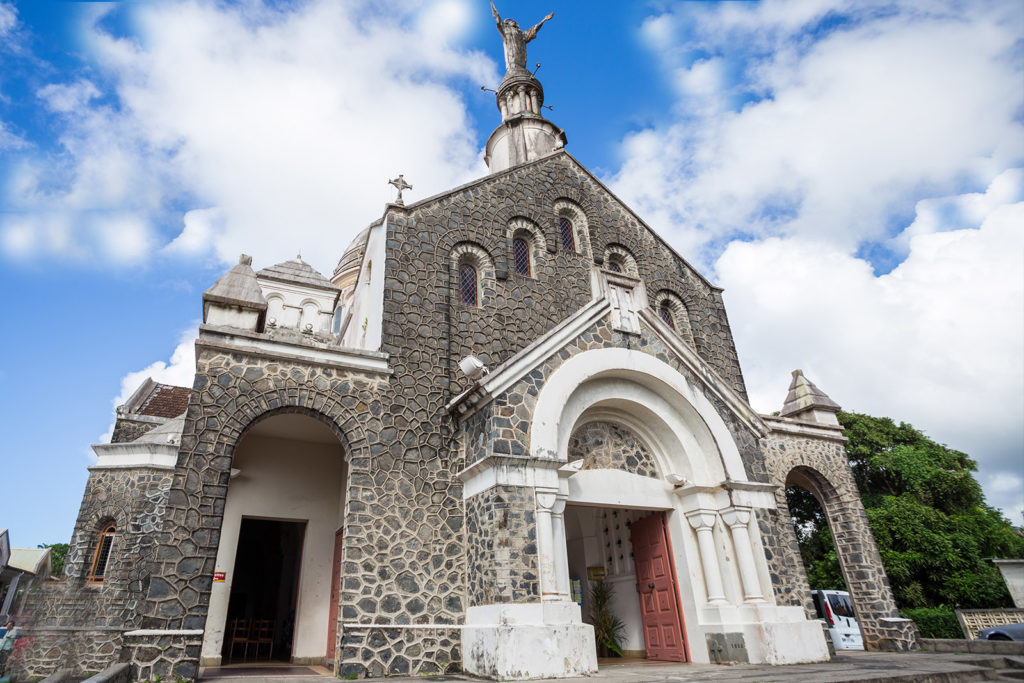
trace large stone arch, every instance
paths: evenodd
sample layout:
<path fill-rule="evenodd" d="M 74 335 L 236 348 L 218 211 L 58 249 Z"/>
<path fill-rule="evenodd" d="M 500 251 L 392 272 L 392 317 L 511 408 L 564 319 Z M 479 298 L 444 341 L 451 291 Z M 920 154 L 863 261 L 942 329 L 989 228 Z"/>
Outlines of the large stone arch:
<path fill-rule="evenodd" d="M 255 424 L 271 416 L 291 412 L 301 413 L 327 424 L 338 437 L 347 456 L 350 482 L 345 515 L 350 538 L 358 540 L 374 522 L 365 515 L 352 515 L 353 502 L 360 501 L 362 488 L 369 488 L 370 448 L 380 441 L 380 407 L 375 392 L 384 378 L 348 368 L 284 363 L 261 355 L 244 353 L 201 340 L 197 344 L 197 373 L 187 413 L 179 452 L 149 588 L 147 614 L 142 623 L 143 630 L 125 637 L 142 678 L 176 673 L 191 678 L 198 672 L 199 648 L 205 626 L 233 455 L 242 437 Z"/>
<path fill-rule="evenodd" d="M 917 648 L 917 630 L 912 621 L 900 617 L 846 455 L 843 438 L 837 433 L 830 436 L 822 432 L 780 421 L 770 423 L 775 430 L 764 441 L 767 454 L 766 461 L 771 479 L 777 485 L 776 500 L 783 541 L 780 546 L 786 558 L 776 558 L 774 564 L 787 585 L 781 590 L 787 603 L 801 605 L 813 615 L 810 589 L 802 563 L 785 496 L 786 485 L 799 485 L 815 496 L 826 515 L 833 537 L 842 572 L 853 602 L 866 650 L 906 650 Z"/>

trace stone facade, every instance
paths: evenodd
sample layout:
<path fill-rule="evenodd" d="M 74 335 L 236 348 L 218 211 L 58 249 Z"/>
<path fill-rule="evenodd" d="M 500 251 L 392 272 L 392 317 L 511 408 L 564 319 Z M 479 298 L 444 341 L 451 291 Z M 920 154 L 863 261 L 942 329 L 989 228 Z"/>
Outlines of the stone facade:
<path fill-rule="evenodd" d="M 582 469 L 618 469 L 654 479 L 659 476 L 654 458 L 647 447 L 627 428 L 617 424 L 597 421 L 586 424 L 574 432 L 570 441 L 568 455 L 570 461 L 583 460 Z"/>
<path fill-rule="evenodd" d="M 522 603 L 535 602 L 539 597 L 536 537 L 535 533 L 534 490 L 528 487 L 497 486 L 466 500 L 467 536 L 467 562 L 471 568 L 469 584 L 469 606 L 500 603 Z"/>
<path fill-rule="evenodd" d="M 614 348 L 646 355 L 678 374 L 689 388 L 671 400 L 706 405 L 722 440 L 738 458 L 740 469 L 718 475 L 714 493 L 693 492 L 733 500 L 733 507 L 711 510 L 707 527 L 691 515 L 677 533 L 700 533 L 702 554 L 735 540 L 745 575 L 733 579 L 735 600 L 762 599 L 749 547 L 764 551 L 775 604 L 806 606 L 809 597 L 781 492 L 774 507 L 758 508 L 748 531 L 750 502 L 724 484 L 739 481 L 755 493 L 785 482 L 794 468 L 814 468 L 832 483 L 826 497 L 841 540 L 853 549 L 843 562 L 851 584 L 866 592 L 857 607 L 868 619 L 871 645 L 907 647 L 913 635 L 898 623 L 865 518 L 849 498 L 849 472 L 838 441 L 773 435 L 749 406 L 720 290 L 708 283 L 567 153 L 559 152 L 408 207 L 391 205 L 377 229 L 383 232 L 383 264 L 373 265 L 365 246 L 366 285 L 371 265 L 380 274 L 379 348 L 343 348 L 323 329 L 313 334 L 264 327 L 258 279 L 244 259 L 231 272 L 247 281 L 248 299 L 216 304 L 220 323 L 201 326 L 196 371 L 173 471 L 141 468 L 95 471 L 90 478 L 69 559 L 69 587 L 40 602 L 38 633 L 73 626 L 76 639 L 92 629 L 96 661 L 128 660 L 136 677 L 195 677 L 210 607 L 212 584 L 236 447 L 262 421 L 296 413 L 326 424 L 342 447 L 346 463 L 337 630 L 332 652 L 340 676 L 443 673 L 465 666 L 460 632 L 470 611 L 497 607 L 557 621 L 558 643 L 586 643 L 586 630 L 567 602 L 542 586 L 564 583 L 558 565 L 537 549 L 562 522 L 566 496 L 554 471 L 567 460 L 582 459 L 584 471 L 636 477 L 666 497 L 694 473 L 666 469 L 667 456 L 627 425 L 597 419 L 574 431 L 566 452 L 533 453 L 538 398 L 558 370 L 583 353 Z M 662 329 L 655 313 L 630 332 L 603 314 L 549 351 L 461 420 L 450 412 L 458 401 L 481 390 L 458 370 L 458 361 L 471 354 L 491 368 L 526 360 L 545 339 L 608 296 L 594 289 L 600 266 L 614 253 L 647 289 L 685 306 L 686 331 Z M 101 588 L 81 584 L 81 576 L 101 523 L 110 518 L 120 530 L 108 579 Z M 541 461 L 548 484 L 529 481 L 477 483 L 463 496 L 467 470 L 494 457 L 528 469 Z M 459 304 L 458 269 L 465 262 L 477 267 L 479 305 Z M 533 265 L 530 276 L 515 273 L 512 239 L 532 233 Z M 558 219 L 569 217 L 576 231 L 574 250 L 563 248 Z M 46 654 L 30 673 L 41 676 L 57 655 Z M 584 670 L 594 653 L 575 652 L 572 659 Z M 365 331 L 373 324 L 368 313 L 351 323 Z M 542 643 L 547 621 L 529 632 Z M 716 596 L 710 583 L 698 602 Z M 338 301 L 353 300 L 350 292 L 338 289 Z M 716 564 L 704 563 L 706 580 Z M 680 511 L 703 516 L 704 508 Z"/>
<path fill-rule="evenodd" d="M 171 477 L 170 471 L 153 468 L 105 469 L 94 468 L 90 474 L 66 560 L 64 582 L 42 586 L 33 600 L 31 614 L 32 638 L 17 662 L 18 676 L 30 677 L 47 675 L 57 668 L 68 668 L 78 672 L 99 671 L 120 657 L 124 632 L 137 626 L 141 622 L 145 592 L 148 586 L 156 533 L 163 523 Z M 99 533 L 111 522 L 117 530 L 103 583 L 89 583 L 88 578 Z"/>

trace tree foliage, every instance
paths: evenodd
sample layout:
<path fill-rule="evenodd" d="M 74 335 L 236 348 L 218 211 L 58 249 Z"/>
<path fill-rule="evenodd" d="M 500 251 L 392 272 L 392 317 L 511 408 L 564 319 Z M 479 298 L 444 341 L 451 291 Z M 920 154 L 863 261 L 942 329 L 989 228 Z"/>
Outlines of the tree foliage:
<path fill-rule="evenodd" d="M 851 467 L 898 604 L 904 608 L 920 608 L 944 605 L 967 607 L 1010 607 L 1010 597 L 997 568 L 986 558 L 1001 557 L 1024 557 L 1024 537 L 996 510 L 985 504 L 981 488 L 973 476 L 977 464 L 967 455 L 937 443 L 907 423 L 895 424 L 891 419 L 841 412 L 838 416 L 844 430 Z M 786 493 L 811 588 L 832 589 L 844 586 L 827 520 L 817 500 L 802 488 L 791 487 Z"/>
<path fill-rule="evenodd" d="M 58 543 L 54 544 L 41 544 L 36 547 L 41 548 L 51 548 L 51 575 L 55 578 L 62 578 L 65 561 L 66 556 L 70 545 L 66 543 Z"/>

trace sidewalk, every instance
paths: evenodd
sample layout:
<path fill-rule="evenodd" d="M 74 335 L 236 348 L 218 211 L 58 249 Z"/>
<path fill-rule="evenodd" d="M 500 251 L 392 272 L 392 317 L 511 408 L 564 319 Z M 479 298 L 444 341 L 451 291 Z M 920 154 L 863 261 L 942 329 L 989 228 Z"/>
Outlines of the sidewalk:
<path fill-rule="evenodd" d="M 1000 681 L 1023 680 L 1024 658 L 1011 656 L 923 652 L 907 653 L 854 652 L 838 654 L 831 662 L 787 666 L 684 664 L 614 659 L 600 660 L 598 673 L 588 677 L 564 679 L 535 679 L 535 683 L 666 683 L 706 681 L 756 683 L 790 682 L 803 683 L 834 683 L 842 681 L 882 681 L 926 683 L 958 683 L 970 681 Z M 201 681 L 227 683 L 270 683 L 313 683 L 328 671 L 321 667 L 308 667 L 306 675 L 296 676 L 268 669 L 263 672 L 256 670 L 210 669 L 202 672 Z M 480 683 L 481 679 L 463 674 L 434 676 L 358 679 L 383 683 L 428 683 L 458 681 L 469 681 Z"/>

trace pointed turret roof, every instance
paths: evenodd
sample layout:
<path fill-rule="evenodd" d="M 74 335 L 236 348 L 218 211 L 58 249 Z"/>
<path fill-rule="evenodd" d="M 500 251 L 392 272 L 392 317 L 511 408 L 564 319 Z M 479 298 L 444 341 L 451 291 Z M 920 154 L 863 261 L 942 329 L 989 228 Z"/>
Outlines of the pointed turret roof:
<path fill-rule="evenodd" d="M 295 258 L 261 270 L 257 274 L 258 278 L 292 284 L 296 284 L 334 292 L 340 290 L 320 273 L 307 263 L 302 260 L 300 255 Z"/>
<path fill-rule="evenodd" d="M 203 293 L 204 311 L 204 321 L 206 317 L 207 304 L 216 303 L 258 310 L 266 312 L 267 302 L 256 279 L 256 275 L 251 267 L 252 257 L 242 254 L 237 265 L 219 279 L 208 289 Z"/>
<path fill-rule="evenodd" d="M 802 370 L 797 369 L 792 372 L 793 378 L 783 407 L 780 413 L 781 417 L 792 417 L 813 409 L 836 413 L 841 409 L 839 405 L 803 375 Z"/>

